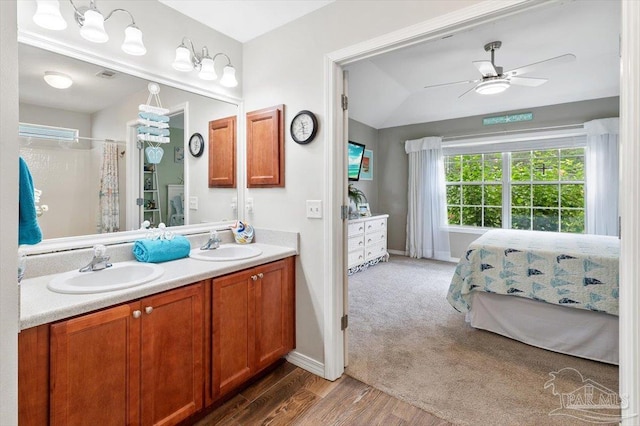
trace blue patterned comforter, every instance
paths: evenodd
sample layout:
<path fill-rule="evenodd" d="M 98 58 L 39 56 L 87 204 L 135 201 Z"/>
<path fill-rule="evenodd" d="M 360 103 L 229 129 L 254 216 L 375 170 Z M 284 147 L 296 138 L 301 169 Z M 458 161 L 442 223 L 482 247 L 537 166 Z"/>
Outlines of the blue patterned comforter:
<path fill-rule="evenodd" d="M 604 312 L 618 316 L 619 266 L 620 243 L 617 237 L 577 234 L 511 230 L 491 230 L 472 243 L 457 266 L 446 298 L 457 311 L 466 312 L 470 309 L 471 291 L 478 291 L 523 297 L 569 307 Z"/>

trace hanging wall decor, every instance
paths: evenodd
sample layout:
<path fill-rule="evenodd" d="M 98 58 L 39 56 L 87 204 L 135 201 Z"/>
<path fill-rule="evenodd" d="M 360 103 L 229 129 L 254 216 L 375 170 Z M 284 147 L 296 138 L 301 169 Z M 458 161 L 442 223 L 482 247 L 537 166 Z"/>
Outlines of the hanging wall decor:
<path fill-rule="evenodd" d="M 145 155 L 148 163 L 153 164 L 159 164 L 165 151 L 159 145 L 170 142 L 169 118 L 166 114 L 170 113 L 168 109 L 163 108 L 159 96 L 160 88 L 158 84 L 154 83 L 148 83 L 149 96 L 146 104 L 139 105 L 139 110 L 137 136 L 138 140 L 142 142 L 147 142 L 148 146 L 145 149 Z M 153 99 L 157 105 L 151 105 Z"/>

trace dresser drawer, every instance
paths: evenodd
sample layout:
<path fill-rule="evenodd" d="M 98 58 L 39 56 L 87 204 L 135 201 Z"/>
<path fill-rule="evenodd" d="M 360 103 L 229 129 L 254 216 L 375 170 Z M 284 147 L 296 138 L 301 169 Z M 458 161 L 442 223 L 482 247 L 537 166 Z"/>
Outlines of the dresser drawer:
<path fill-rule="evenodd" d="M 387 241 L 386 230 L 380 230 L 382 231 L 372 232 L 367 232 L 364 237 L 365 243 L 365 247 L 369 247 L 371 245 L 377 244 L 381 242 L 386 242 Z"/>
<path fill-rule="evenodd" d="M 348 238 L 348 252 L 351 252 L 357 250 L 361 250 L 363 249 L 365 245 L 364 240 L 365 235 L 360 235 Z"/>
<path fill-rule="evenodd" d="M 360 250 L 358 251 L 350 252 L 348 255 L 348 267 L 350 268 L 354 266 L 358 265 L 364 262 L 364 250 Z"/>
<path fill-rule="evenodd" d="M 386 240 L 373 245 L 371 245 L 366 247 L 365 254 L 365 260 L 367 261 L 387 254 L 386 245 Z"/>
<path fill-rule="evenodd" d="M 371 232 L 375 232 L 379 231 L 384 230 L 386 231 L 387 225 L 387 220 L 388 219 L 385 218 L 381 219 L 372 220 L 365 222 L 365 230 L 367 234 Z"/>
<path fill-rule="evenodd" d="M 354 223 L 348 224 L 348 235 L 349 237 L 361 234 L 363 234 L 365 229 L 365 223 L 363 222 L 357 222 L 359 223 Z"/>

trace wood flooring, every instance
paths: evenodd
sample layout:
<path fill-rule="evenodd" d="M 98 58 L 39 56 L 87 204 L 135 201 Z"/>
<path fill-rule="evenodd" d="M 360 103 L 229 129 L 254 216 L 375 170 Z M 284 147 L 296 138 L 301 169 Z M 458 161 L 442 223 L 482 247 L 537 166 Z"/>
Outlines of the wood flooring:
<path fill-rule="evenodd" d="M 404 425 L 443 426 L 451 424 L 430 414 L 345 375 L 334 382 L 327 381 L 289 363 L 285 362 L 263 378 L 248 387 L 195 424 L 199 426 L 226 425 L 253 425 L 364 425 Z"/>

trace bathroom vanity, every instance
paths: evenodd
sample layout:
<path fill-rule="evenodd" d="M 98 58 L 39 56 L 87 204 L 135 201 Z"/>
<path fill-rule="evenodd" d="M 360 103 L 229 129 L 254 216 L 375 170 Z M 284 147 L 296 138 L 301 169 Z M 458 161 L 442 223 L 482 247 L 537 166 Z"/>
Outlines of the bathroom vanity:
<path fill-rule="evenodd" d="M 99 294 L 58 294 L 45 288 L 52 275 L 23 280 L 21 324 L 23 329 L 19 336 L 19 425 L 54 425 L 109 424 L 174 425 L 207 408 L 231 393 L 295 348 L 295 248 L 265 244 L 251 244 L 263 251 L 261 255 L 246 260 L 215 262 L 187 258 L 163 263 L 164 274 L 151 282 L 129 289 Z"/>

